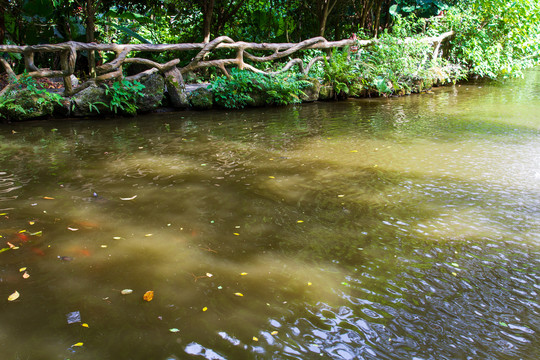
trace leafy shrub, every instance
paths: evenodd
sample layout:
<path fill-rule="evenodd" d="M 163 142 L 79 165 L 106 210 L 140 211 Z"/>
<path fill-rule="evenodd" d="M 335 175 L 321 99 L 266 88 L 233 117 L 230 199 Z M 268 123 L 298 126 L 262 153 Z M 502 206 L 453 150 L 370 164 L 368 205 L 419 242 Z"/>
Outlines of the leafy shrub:
<path fill-rule="evenodd" d="M 39 83 L 29 75 L 25 71 L 20 77 L 11 79 L 12 85 L 12 90 L 0 97 L 0 117 L 13 117 L 19 119 L 35 116 L 37 114 L 52 114 L 55 105 L 63 106 L 64 99 L 61 95 L 47 91 L 43 83 Z"/>
<path fill-rule="evenodd" d="M 481 0 L 467 1 L 463 0 L 458 2 L 456 6 L 448 10 L 445 17 L 436 24 L 440 31 L 454 30 L 456 34 L 449 44 L 448 57 L 451 62 L 466 67 L 469 73 L 483 77 L 492 78 L 522 76 L 522 70 L 538 64 L 540 48 L 540 0 L 519 0 L 513 1 L 497 0 L 493 1 Z"/>
<path fill-rule="evenodd" d="M 256 73 L 244 70 L 232 69 L 231 71 L 230 78 L 220 77 L 211 82 L 210 88 L 213 92 L 216 103 L 227 108 L 242 108 L 255 101 L 253 96 L 258 95 L 264 97 L 266 103 L 273 104 L 284 105 L 301 102 L 300 97 L 303 94 L 302 89 L 310 85 L 310 82 L 295 75 L 288 74 L 270 75 Z"/>
<path fill-rule="evenodd" d="M 144 85 L 137 81 L 120 80 L 115 82 L 110 86 L 105 83 L 106 92 L 104 93 L 110 97 L 109 104 L 100 104 L 107 106 L 116 114 L 117 114 L 119 110 L 127 114 L 135 115 L 138 109 L 137 102 L 138 99 L 145 95 L 142 91 L 145 87 Z"/>

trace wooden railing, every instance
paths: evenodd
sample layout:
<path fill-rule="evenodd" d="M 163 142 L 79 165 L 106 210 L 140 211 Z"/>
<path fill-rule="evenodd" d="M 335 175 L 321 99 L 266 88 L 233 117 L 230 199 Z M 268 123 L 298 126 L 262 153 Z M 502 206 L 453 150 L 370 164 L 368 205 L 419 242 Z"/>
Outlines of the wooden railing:
<path fill-rule="evenodd" d="M 62 77 L 64 84 L 64 96 L 71 96 L 93 84 L 115 79 L 123 79 L 122 65 L 131 63 L 145 65 L 150 69 L 125 78 L 129 80 L 135 80 L 155 72 L 160 72 L 166 77 L 172 76 L 177 83 L 183 84 L 182 74 L 201 68 L 217 67 L 228 77 L 227 66 L 234 65 L 241 69 L 246 69 L 260 73 L 276 73 L 274 72 L 265 72 L 245 62 L 245 58 L 253 63 L 269 62 L 287 57 L 298 51 L 308 49 L 326 49 L 350 47 L 363 47 L 376 44 L 379 40 L 358 40 L 348 39 L 337 41 L 328 41 L 322 37 L 313 38 L 297 43 L 258 43 L 236 42 L 225 36 L 221 36 L 208 43 L 156 44 L 104 44 L 72 42 L 53 44 L 19 46 L 13 45 L 0 45 L 0 52 L 23 54 L 25 70 L 33 78 L 46 78 Z M 72 81 L 72 76 L 75 72 L 78 51 L 114 52 L 117 56 L 113 60 L 98 66 L 89 72 L 97 74 L 76 87 Z M 199 50 L 196 56 L 185 66 L 178 68 L 179 59 L 175 59 L 162 64 L 148 59 L 127 56 L 131 53 L 136 52 L 194 51 Z M 54 70 L 39 68 L 34 63 L 35 53 L 60 53 L 60 62 L 61 70 Z M 307 74 L 314 63 L 323 59 L 322 57 L 315 57 L 305 67 L 302 60 L 298 58 L 291 59 L 280 71 L 286 71 L 296 64 L 302 72 Z M 433 58 L 438 56 L 440 46 L 443 40 L 451 36 L 454 32 L 448 32 L 439 36 L 422 38 L 421 41 L 433 44 L 434 48 Z M 207 60 L 208 54 L 217 49 L 227 49 L 236 50 L 236 57 L 227 59 Z M 22 76 L 15 73 L 12 66 L 5 58 L 0 56 L 0 62 L 11 79 L 16 79 Z M 262 56 L 256 56 L 247 51 L 272 51 L 272 55 Z M 1 95 L 13 85 L 8 85 L 0 92 Z M 413 39 L 403 39 L 404 44 Z"/>

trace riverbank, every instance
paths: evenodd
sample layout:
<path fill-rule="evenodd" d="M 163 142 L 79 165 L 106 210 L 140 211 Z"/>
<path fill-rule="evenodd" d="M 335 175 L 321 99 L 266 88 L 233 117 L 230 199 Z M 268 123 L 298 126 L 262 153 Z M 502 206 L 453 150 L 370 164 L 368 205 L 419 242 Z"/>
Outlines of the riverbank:
<path fill-rule="evenodd" d="M 204 110 L 224 108 L 234 108 L 276 106 L 294 103 L 343 100 L 349 98 L 365 98 L 391 95 L 377 90 L 359 86 L 349 86 L 346 91 L 337 89 L 333 86 L 316 79 L 306 77 L 292 85 L 297 87 L 292 90 L 283 89 L 281 94 L 273 88 L 277 82 L 260 82 L 257 86 L 252 83 L 249 88 L 224 89 L 213 83 L 186 84 L 181 87 L 181 91 L 171 91 L 162 75 L 154 73 L 133 82 L 125 81 L 91 86 L 70 97 L 62 97 L 63 89 L 60 83 L 48 81 L 38 82 L 30 78 L 24 80 L 19 89 L 15 89 L 3 96 L 0 102 L 0 116 L 6 121 L 21 121 L 33 119 L 68 118 L 90 118 L 108 116 L 135 116 L 140 114 L 172 110 Z M 430 79 L 419 79 L 410 82 L 408 89 L 402 89 L 391 96 L 402 96 L 421 93 L 430 90 L 434 82 Z M 234 98 L 239 96 L 242 101 Z"/>

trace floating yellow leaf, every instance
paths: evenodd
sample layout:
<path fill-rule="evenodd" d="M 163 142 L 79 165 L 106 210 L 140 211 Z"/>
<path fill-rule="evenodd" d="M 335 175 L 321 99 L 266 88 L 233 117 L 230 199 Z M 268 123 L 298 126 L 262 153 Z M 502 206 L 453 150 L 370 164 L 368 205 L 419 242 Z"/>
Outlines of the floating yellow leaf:
<path fill-rule="evenodd" d="M 271 335 L 277 335 L 278 333 L 278 331 L 273 331 L 272 330 Z"/>
<path fill-rule="evenodd" d="M 248 273 L 247 272 L 243 272 L 239 274 L 242 276 L 248 275 Z"/>
<path fill-rule="evenodd" d="M 101 245 L 101 248 L 107 248 L 107 245 L 103 245 L 105 244 Z"/>
<path fill-rule="evenodd" d="M 148 302 L 153 300 L 154 295 L 154 291 L 147 291 L 143 296 L 143 300 L 148 301 Z"/>
<path fill-rule="evenodd" d="M 82 323 L 81 326 L 88 328 L 89 328 L 89 325 L 86 323 Z"/>
<path fill-rule="evenodd" d="M 19 269 L 19 272 L 23 272 L 27 270 L 27 267 L 23 267 Z"/>
<path fill-rule="evenodd" d="M 256 341 L 260 340 L 256 337 L 251 338 L 254 340 L 252 341 Z"/>
<path fill-rule="evenodd" d="M 202 311 L 205 312 L 209 309 L 207 307 L 203 307 Z"/>
<path fill-rule="evenodd" d="M 79 342 L 77 343 L 72 345 L 72 347 L 80 347 L 84 345 L 84 344 L 83 342 Z"/>
<path fill-rule="evenodd" d="M 237 233 L 233 233 L 234 235 L 239 236 L 241 234 Z"/>
<path fill-rule="evenodd" d="M 301 220 L 297 220 L 297 223 L 302 223 L 305 221 Z"/>
<path fill-rule="evenodd" d="M 310 282 L 308 282 L 307 285 L 310 286 L 313 284 Z"/>
<path fill-rule="evenodd" d="M 150 233 L 149 234 L 145 234 L 145 237 L 150 237 L 154 235 Z"/>
<path fill-rule="evenodd" d="M 21 276 L 25 279 L 26 279 L 30 277 L 30 275 L 25 271 L 23 275 Z"/>
<path fill-rule="evenodd" d="M 269 176 L 270 179 L 275 179 L 275 177 L 273 176 Z"/>
<path fill-rule="evenodd" d="M 342 198 L 346 195 L 340 194 L 336 196 L 340 197 L 338 198 Z"/>
<path fill-rule="evenodd" d="M 8 298 L 8 301 L 13 301 L 19 298 L 20 294 L 19 295 L 18 291 L 15 291 L 15 292 L 11 294 Z"/>
<path fill-rule="evenodd" d="M 210 278 L 211 276 L 212 278 L 213 274 L 207 272 L 206 275 L 206 276 Z"/>
<path fill-rule="evenodd" d="M 357 153 L 359 151 L 357 150 L 352 150 L 349 152 L 353 153 Z"/>
<path fill-rule="evenodd" d="M 238 292 L 233 295 L 240 297 L 241 297 L 245 296 L 241 293 Z"/>
<path fill-rule="evenodd" d="M 35 223 L 35 221 L 29 221 L 29 225 L 34 225 Z"/>
<path fill-rule="evenodd" d="M 452 275 L 457 276 L 457 273 L 453 272 L 452 271 Z"/>
<path fill-rule="evenodd" d="M 118 236 L 114 236 L 113 239 L 115 240 L 119 240 L 122 238 Z"/>

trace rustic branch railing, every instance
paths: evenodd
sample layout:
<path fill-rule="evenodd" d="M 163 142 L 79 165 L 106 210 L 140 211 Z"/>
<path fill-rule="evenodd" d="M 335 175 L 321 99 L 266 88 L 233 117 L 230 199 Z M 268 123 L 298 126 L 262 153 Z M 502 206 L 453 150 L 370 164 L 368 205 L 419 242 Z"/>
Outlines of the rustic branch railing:
<path fill-rule="evenodd" d="M 10 45 L 0 45 L 0 52 L 23 54 L 25 67 L 30 77 L 37 78 L 43 78 L 62 77 L 64 84 L 64 96 L 71 96 L 93 84 L 99 83 L 104 81 L 123 78 L 122 65 L 132 63 L 144 65 L 151 68 L 126 79 L 133 80 L 155 72 L 160 72 L 166 76 L 172 76 L 179 84 L 183 84 L 181 75 L 200 68 L 217 67 L 228 77 L 226 66 L 235 65 L 241 69 L 246 69 L 259 73 L 274 74 L 278 72 L 266 72 L 246 63 L 244 59 L 257 63 L 269 62 L 289 56 L 298 51 L 309 49 L 327 49 L 348 47 L 353 46 L 364 47 L 378 43 L 378 39 L 366 40 L 356 40 L 348 39 L 337 41 L 328 41 L 322 37 L 313 38 L 297 43 L 258 43 L 236 42 L 225 36 L 221 36 L 208 43 L 158 44 L 105 44 L 70 42 L 54 44 L 20 46 Z M 77 55 L 79 51 L 115 52 L 116 56 L 114 60 L 96 67 L 96 76 L 74 88 L 72 77 L 75 71 Z M 175 59 L 163 64 L 147 59 L 127 56 L 132 52 L 194 51 L 199 50 L 198 54 L 185 66 L 178 69 L 179 59 Z M 44 52 L 60 53 L 61 70 L 39 69 L 34 63 L 34 54 Z M 295 65 L 299 66 L 301 71 L 307 74 L 315 62 L 321 61 L 324 57 L 315 57 L 305 68 L 302 60 L 298 58 L 290 60 L 279 72 L 286 71 Z M 206 60 L 208 54 L 217 49 L 225 49 L 236 50 L 236 57 L 228 59 Z M 433 58 L 438 56 L 440 45 L 443 40 L 451 36 L 454 32 L 448 32 L 436 37 L 427 37 L 420 40 L 434 45 Z M 0 61 L 6 73 L 12 78 L 18 78 L 22 75 L 16 75 L 8 61 L 0 56 Z M 270 56 L 255 56 L 247 51 L 274 51 Z M 0 91 L 0 95 L 9 89 L 9 85 Z M 403 43 L 413 40 L 404 38 Z"/>

